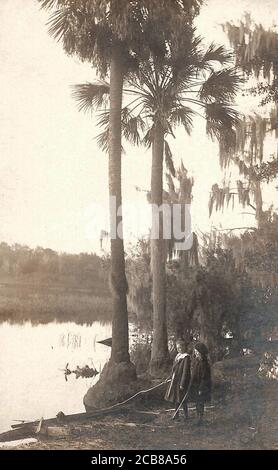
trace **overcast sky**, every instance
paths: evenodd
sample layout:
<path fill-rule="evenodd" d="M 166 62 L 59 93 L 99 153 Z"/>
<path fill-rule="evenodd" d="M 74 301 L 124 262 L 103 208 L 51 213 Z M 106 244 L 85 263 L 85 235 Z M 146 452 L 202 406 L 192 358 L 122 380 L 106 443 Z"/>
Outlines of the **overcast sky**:
<path fill-rule="evenodd" d="M 41 11 L 36 0 L 0 0 L 0 14 L 1 22 L 0 37 L 1 79 L 0 88 L 0 147 L 1 151 L 0 166 L 0 241 L 23 243 L 34 247 L 38 245 L 61 251 L 77 252 L 99 250 L 99 229 L 107 227 L 106 209 L 108 204 L 107 175 L 107 157 L 97 147 L 93 139 L 97 132 L 93 118 L 79 113 L 71 96 L 71 85 L 91 80 L 95 77 L 93 68 L 65 55 L 61 47 L 48 35 L 46 26 L 47 14 Z M 173 145 L 177 161 L 182 160 L 195 179 L 193 211 L 194 224 L 201 230 L 207 230 L 211 225 L 220 222 L 219 214 L 209 221 L 208 214 L 208 193 L 213 183 L 221 181 L 223 177 L 219 168 L 217 146 L 206 139 L 203 124 L 197 122 L 195 131 L 189 140 L 181 131 Z M 208 0 L 198 20 L 199 31 L 207 40 L 221 43 L 227 40 L 219 25 L 228 19 L 236 21 L 247 11 L 251 11 L 255 21 L 261 21 L 266 26 L 272 26 L 278 15 L 278 4 L 276 0 Z M 143 231 L 147 229 L 149 220 L 147 216 L 135 217 L 132 205 L 141 205 L 141 214 L 148 210 L 144 193 L 138 193 L 135 189 L 136 185 L 144 189 L 150 189 L 150 152 L 128 147 L 123 159 L 123 195 L 129 206 L 125 227 L 128 238 L 137 233 L 138 224 Z M 239 213 L 241 209 L 237 208 L 232 217 L 230 212 L 221 216 L 223 227 L 239 223 L 254 224 L 254 220 L 243 220 Z"/>

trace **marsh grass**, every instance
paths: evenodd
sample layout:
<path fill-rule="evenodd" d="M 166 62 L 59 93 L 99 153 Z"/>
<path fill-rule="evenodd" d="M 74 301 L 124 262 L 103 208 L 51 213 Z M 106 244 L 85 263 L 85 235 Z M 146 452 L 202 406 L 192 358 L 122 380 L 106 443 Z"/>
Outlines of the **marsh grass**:
<path fill-rule="evenodd" d="M 97 320 L 105 322 L 111 321 L 112 309 L 110 296 L 99 295 L 91 289 L 85 288 L 79 288 L 71 286 L 55 286 L 32 284 L 15 283 L 13 284 L 0 284 L 0 322 L 7 321 L 14 323 L 19 323 L 27 321 L 34 323 L 48 323 L 54 321 L 60 322 L 71 321 L 81 324 L 89 324 Z"/>

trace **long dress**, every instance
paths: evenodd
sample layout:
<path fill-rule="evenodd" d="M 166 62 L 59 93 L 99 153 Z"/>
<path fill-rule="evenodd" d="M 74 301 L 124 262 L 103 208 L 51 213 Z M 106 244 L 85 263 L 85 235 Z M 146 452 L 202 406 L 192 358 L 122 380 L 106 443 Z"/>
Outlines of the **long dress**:
<path fill-rule="evenodd" d="M 211 372 L 209 363 L 207 357 L 202 355 L 198 355 L 197 357 L 193 357 L 191 361 L 191 380 L 188 392 L 188 401 L 199 402 L 207 402 L 211 400 Z"/>
<path fill-rule="evenodd" d="M 175 358 L 172 369 L 171 381 L 170 381 L 165 394 L 165 400 L 175 403 L 180 403 L 182 400 L 188 388 L 190 380 L 190 358 L 189 354 L 185 353 L 178 353 Z"/>

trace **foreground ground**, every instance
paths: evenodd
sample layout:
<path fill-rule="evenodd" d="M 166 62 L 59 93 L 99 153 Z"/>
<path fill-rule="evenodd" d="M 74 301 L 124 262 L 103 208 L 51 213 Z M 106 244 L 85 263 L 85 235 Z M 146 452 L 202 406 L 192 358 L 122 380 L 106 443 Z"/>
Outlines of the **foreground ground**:
<path fill-rule="evenodd" d="M 261 386 L 259 396 L 250 396 L 243 392 L 234 396 L 225 402 L 213 403 L 206 411 L 206 423 L 201 427 L 197 426 L 195 411 L 192 406 L 190 412 L 192 418 L 185 424 L 182 419 L 179 423 L 171 421 L 172 411 L 154 406 L 147 408 L 141 404 L 128 412 L 96 419 L 67 427 L 68 436 L 64 438 L 41 437 L 36 443 L 17 447 L 19 449 L 72 449 L 109 450 L 132 449 L 156 450 L 163 449 L 168 450 L 181 449 L 272 449 L 278 450 L 277 381 L 268 381 Z"/>

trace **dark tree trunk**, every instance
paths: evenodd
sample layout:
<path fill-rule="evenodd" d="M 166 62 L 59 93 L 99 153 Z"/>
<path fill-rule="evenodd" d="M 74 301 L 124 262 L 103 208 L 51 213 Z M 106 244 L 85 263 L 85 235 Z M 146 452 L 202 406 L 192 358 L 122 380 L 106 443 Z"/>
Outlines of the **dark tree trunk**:
<path fill-rule="evenodd" d="M 222 339 L 221 335 L 222 325 L 222 317 L 223 313 L 220 306 L 212 305 L 209 299 L 209 292 L 205 301 L 201 305 L 201 313 L 200 336 L 200 341 L 206 345 L 208 349 L 211 362 L 215 362 L 222 359 L 223 355 L 222 348 Z"/>
<path fill-rule="evenodd" d="M 121 183 L 121 115 L 124 69 L 120 52 L 116 47 L 111 61 L 110 78 L 110 100 L 109 139 L 109 186 L 110 208 L 111 254 L 111 263 L 110 284 L 112 296 L 113 307 L 112 330 L 112 345 L 110 361 L 105 366 L 100 375 L 98 382 L 88 390 L 84 398 L 83 402 L 87 411 L 107 406 L 111 404 L 123 401 L 134 393 L 134 384 L 136 380 L 136 373 L 135 366 L 130 362 L 129 349 L 128 319 L 127 304 L 127 283 L 125 271 L 124 245 L 121 230 L 122 216 L 118 211 L 122 204 Z"/>
<path fill-rule="evenodd" d="M 169 363 L 168 339 L 167 330 L 166 305 L 166 298 L 165 243 L 163 237 L 163 216 L 161 212 L 159 215 L 159 235 L 157 239 L 153 239 L 155 216 L 155 212 L 154 205 L 161 207 L 163 200 L 163 165 L 164 143 L 164 132 L 160 125 L 156 125 L 154 132 L 154 140 L 152 146 L 152 163 L 151 186 L 151 198 L 153 206 L 152 213 L 152 224 L 151 255 L 151 261 L 153 285 L 153 338 L 150 368 L 152 374 L 157 376 L 164 372 Z"/>
<path fill-rule="evenodd" d="M 110 209 L 111 251 L 111 271 L 110 284 L 113 302 L 112 339 L 111 361 L 116 363 L 125 362 L 129 362 L 129 348 L 128 325 L 127 300 L 127 283 L 125 271 L 124 243 L 122 236 L 122 223 L 121 208 L 122 202 L 121 179 L 121 116 L 123 85 L 124 69 L 121 54 L 117 47 L 111 60 L 110 81 L 110 109 L 109 126 L 110 130 L 109 137 L 109 187 Z"/>

